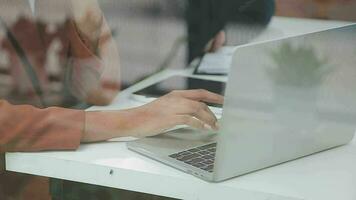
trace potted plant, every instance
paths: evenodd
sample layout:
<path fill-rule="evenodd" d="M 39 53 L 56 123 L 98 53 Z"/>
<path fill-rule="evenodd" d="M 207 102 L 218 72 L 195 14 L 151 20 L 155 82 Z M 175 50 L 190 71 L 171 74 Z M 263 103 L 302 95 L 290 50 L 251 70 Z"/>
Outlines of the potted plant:
<path fill-rule="evenodd" d="M 311 46 L 294 46 L 290 43 L 283 43 L 277 50 L 270 53 L 274 66 L 269 68 L 267 73 L 271 77 L 274 93 L 274 100 L 276 111 L 276 117 L 288 125 L 296 125 L 296 121 L 303 123 L 303 127 L 307 124 L 312 124 L 315 117 L 317 105 L 316 105 L 319 86 L 322 84 L 325 73 L 328 73 L 328 62 L 326 58 L 321 58 L 317 55 L 317 51 Z"/>

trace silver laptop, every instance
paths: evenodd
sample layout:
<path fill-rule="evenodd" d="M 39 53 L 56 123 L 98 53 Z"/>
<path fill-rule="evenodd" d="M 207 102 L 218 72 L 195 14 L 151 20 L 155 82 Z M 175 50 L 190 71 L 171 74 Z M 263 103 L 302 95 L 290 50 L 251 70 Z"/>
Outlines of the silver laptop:
<path fill-rule="evenodd" d="M 128 148 L 132 150 L 208 181 L 216 182 L 238 176 L 345 144 L 352 140 L 356 126 L 356 24 L 343 27 L 277 40 L 242 46 L 235 51 L 226 90 L 220 129 L 218 133 L 208 133 L 190 129 L 183 129 L 175 130 L 159 136 L 142 139 L 128 143 Z"/>

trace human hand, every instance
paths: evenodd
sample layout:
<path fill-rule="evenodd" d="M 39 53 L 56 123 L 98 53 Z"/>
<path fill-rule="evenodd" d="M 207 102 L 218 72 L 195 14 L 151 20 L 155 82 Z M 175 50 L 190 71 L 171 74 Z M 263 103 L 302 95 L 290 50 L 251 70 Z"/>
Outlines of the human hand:
<path fill-rule="evenodd" d="M 213 39 L 209 41 L 209 42 L 206 46 L 205 51 L 208 52 L 214 52 L 221 48 L 225 43 L 226 41 L 226 33 L 224 31 L 220 31 Z"/>
<path fill-rule="evenodd" d="M 128 110 L 113 112 L 87 112 L 86 119 L 86 130 L 82 141 L 87 142 L 91 142 L 105 140 L 117 137 L 133 136 L 134 137 L 146 137 L 160 134 L 178 125 L 187 125 L 194 128 L 202 130 L 218 130 L 218 126 L 216 117 L 204 102 L 222 104 L 224 100 L 222 96 L 203 90 L 188 90 L 184 91 L 174 91 L 152 102 L 142 106 Z"/>
<path fill-rule="evenodd" d="M 187 125 L 193 128 L 204 130 L 218 130 L 218 126 L 216 117 L 204 102 L 223 104 L 223 97 L 205 90 L 189 90 L 187 91 L 174 91 L 150 103 L 132 110 L 135 116 L 135 117 L 131 122 L 132 127 L 131 128 L 130 135 L 134 135 L 139 137 L 154 136 L 172 128 L 178 125 Z"/>

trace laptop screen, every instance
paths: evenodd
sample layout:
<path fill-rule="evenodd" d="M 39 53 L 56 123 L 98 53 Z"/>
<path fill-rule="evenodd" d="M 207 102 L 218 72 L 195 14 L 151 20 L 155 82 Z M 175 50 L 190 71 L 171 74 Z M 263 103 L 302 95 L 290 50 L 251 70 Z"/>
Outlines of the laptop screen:
<path fill-rule="evenodd" d="M 225 90 L 225 82 L 215 81 L 196 78 L 187 77 L 183 76 L 173 76 L 169 78 L 155 84 L 149 86 L 145 88 L 134 93 L 134 94 L 139 95 L 150 97 L 159 97 L 169 93 L 170 92 L 174 90 L 184 90 L 201 89 L 205 89 L 211 92 L 223 95 Z M 215 106 L 219 106 L 217 105 L 212 105 Z"/>

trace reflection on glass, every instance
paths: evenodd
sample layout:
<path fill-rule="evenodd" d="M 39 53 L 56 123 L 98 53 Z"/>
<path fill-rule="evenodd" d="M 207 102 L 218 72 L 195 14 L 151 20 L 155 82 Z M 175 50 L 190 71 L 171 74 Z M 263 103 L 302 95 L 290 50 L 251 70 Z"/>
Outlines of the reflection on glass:
<path fill-rule="evenodd" d="M 273 67 L 267 69 L 268 74 L 271 78 L 274 96 L 276 111 L 275 117 L 283 124 L 291 129 L 297 128 L 301 126 L 305 127 L 305 131 L 310 131 L 315 126 L 316 114 L 316 106 L 319 88 L 322 83 L 323 79 L 326 75 L 327 60 L 318 56 L 316 50 L 309 44 L 306 45 L 302 43 L 294 46 L 290 43 L 283 43 L 278 49 L 273 51 L 270 55 L 273 62 Z"/>
<path fill-rule="evenodd" d="M 0 48 L 2 53 L 2 74 L 9 74 L 8 89 L 1 96 L 13 103 L 18 104 L 28 103 L 42 107 L 54 105 L 69 107 L 85 104 L 103 105 L 109 103 L 119 88 L 118 77 L 119 66 L 118 57 L 118 52 L 112 38 L 111 32 L 101 11 L 96 1 L 65 1 L 57 2 L 51 0 L 47 1 L 38 1 L 30 6 L 31 2 L 23 1 L 0 1 L 2 13 L 0 17 L 2 37 L 0 39 Z"/>
<path fill-rule="evenodd" d="M 289 43 L 283 43 L 279 49 L 271 53 L 271 56 L 276 66 L 269 70 L 269 73 L 276 85 L 292 86 L 297 87 L 313 87 L 319 85 L 322 80 L 325 71 L 324 69 L 327 64 L 327 60 L 319 58 L 314 48 L 310 46 L 306 46 L 294 47 Z"/>
<path fill-rule="evenodd" d="M 266 166 L 285 161 L 344 144 L 354 136 L 356 120 L 356 94 L 354 86 L 356 81 L 356 60 L 354 52 L 356 37 L 356 28 L 355 25 L 346 27 L 299 36 L 245 46 L 237 49 L 235 53 L 226 91 L 221 134 L 218 135 L 218 152 L 235 152 L 230 155 L 224 154 L 218 159 L 217 163 L 222 166 L 234 166 L 249 169 L 254 166 L 258 169 L 262 163 Z M 226 172 L 225 167 L 221 174 L 234 174 L 233 170 Z M 254 157 L 245 154 L 251 151 Z"/>

